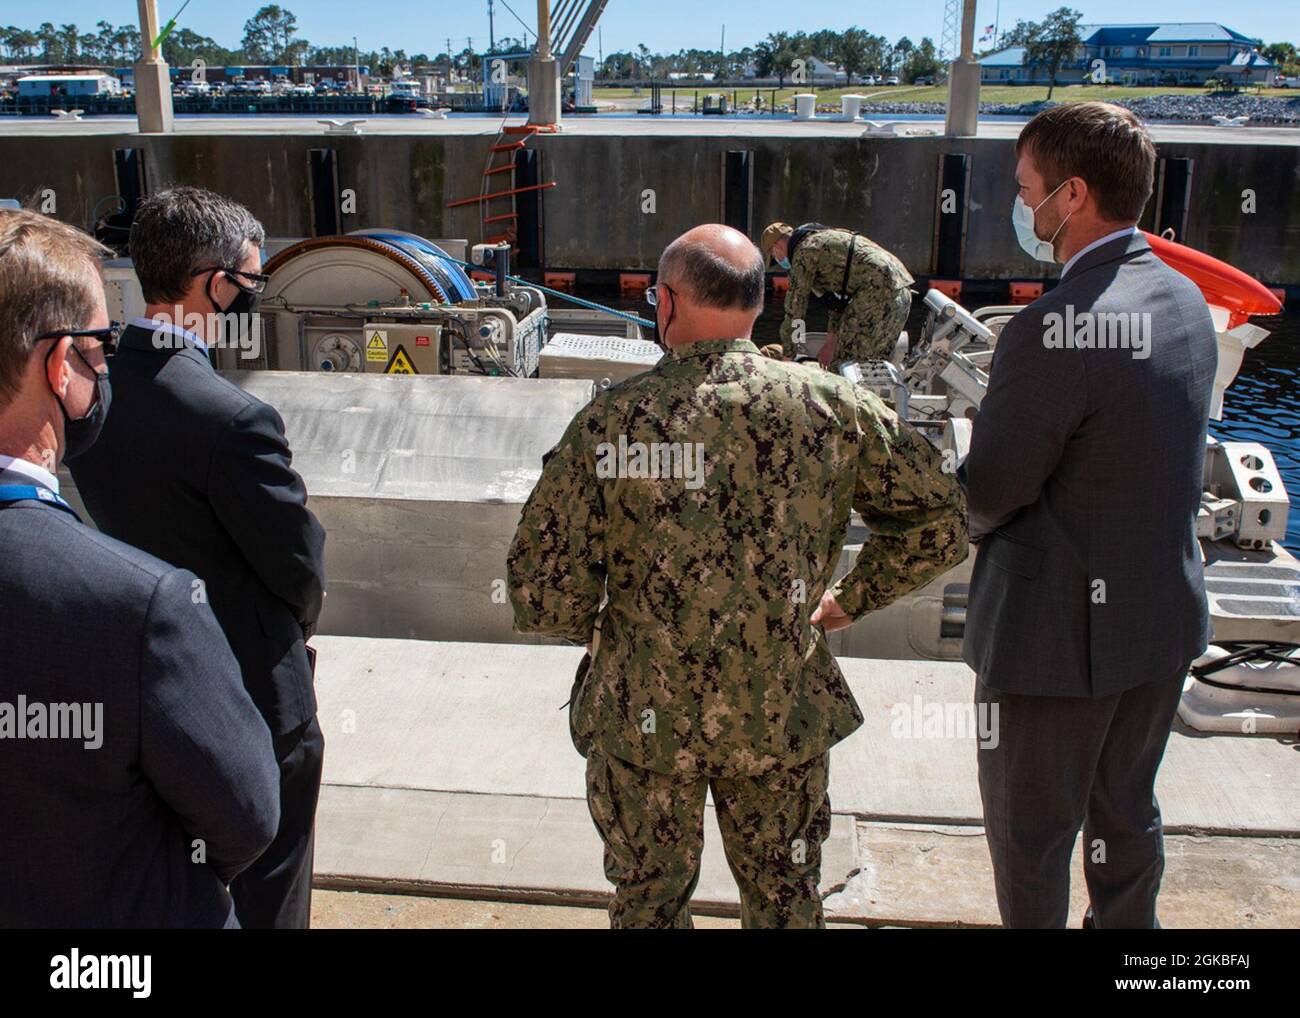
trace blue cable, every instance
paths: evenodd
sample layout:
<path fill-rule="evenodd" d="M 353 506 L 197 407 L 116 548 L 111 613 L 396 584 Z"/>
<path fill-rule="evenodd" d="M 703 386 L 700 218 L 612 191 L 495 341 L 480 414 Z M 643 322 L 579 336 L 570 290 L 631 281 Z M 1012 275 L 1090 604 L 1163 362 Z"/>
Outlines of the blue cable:
<path fill-rule="evenodd" d="M 507 275 L 509 281 L 533 288 L 590 309 L 605 312 L 645 327 L 654 328 L 655 323 L 630 313 L 624 312 L 553 289 L 515 276 Z M 484 267 L 465 262 L 448 255 L 443 255 L 448 259 L 467 269 L 485 271 Z"/>

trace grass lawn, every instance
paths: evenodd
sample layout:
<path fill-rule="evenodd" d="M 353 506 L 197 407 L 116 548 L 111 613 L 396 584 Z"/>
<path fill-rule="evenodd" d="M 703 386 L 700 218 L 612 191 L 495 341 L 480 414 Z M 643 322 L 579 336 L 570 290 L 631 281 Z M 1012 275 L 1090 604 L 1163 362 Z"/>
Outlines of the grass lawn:
<path fill-rule="evenodd" d="M 797 92 L 816 91 L 819 104 L 838 104 L 843 94 L 861 94 L 877 101 L 888 101 L 947 102 L 947 86 L 857 86 L 812 89 L 789 87 L 777 90 L 777 104 L 791 104 Z M 1180 87 L 1172 86 L 1132 87 L 1121 85 L 1060 85 L 1053 90 L 1053 101 L 1069 102 L 1095 99 L 1114 100 L 1169 94 L 1208 95 L 1210 90 L 1201 87 Z M 986 85 L 981 87 L 980 97 L 983 102 L 1018 104 L 1047 99 L 1047 86 Z M 729 96 L 734 92 L 742 104 L 754 96 L 754 87 L 725 88 L 706 84 L 698 86 L 662 88 L 662 102 L 670 106 L 675 92 L 678 105 L 690 105 L 697 91 L 701 99 L 710 93 L 725 92 Z M 593 89 L 594 100 L 628 99 L 634 96 L 631 88 L 597 88 Z M 1250 89 L 1242 94 L 1281 97 L 1300 97 L 1300 89 Z M 772 89 L 757 89 L 765 103 L 770 102 Z M 640 97 L 648 101 L 651 90 L 644 88 Z"/>

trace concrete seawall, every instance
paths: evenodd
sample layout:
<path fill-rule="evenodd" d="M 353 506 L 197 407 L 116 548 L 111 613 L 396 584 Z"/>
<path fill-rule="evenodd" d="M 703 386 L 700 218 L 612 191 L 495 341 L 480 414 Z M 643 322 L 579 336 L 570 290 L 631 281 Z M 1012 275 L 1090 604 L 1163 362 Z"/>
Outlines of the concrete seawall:
<path fill-rule="evenodd" d="M 752 216 L 755 232 L 774 218 L 853 226 L 897 253 L 917 276 L 931 275 L 942 154 L 968 153 L 971 168 L 962 277 L 984 279 L 1039 279 L 1044 273 L 1017 248 L 1008 218 L 1014 194 L 1015 130 L 1004 124 L 975 138 L 951 143 L 939 136 L 863 137 L 863 124 L 647 123 L 642 120 L 573 123 L 562 135 L 534 137 L 528 144 L 542 153 L 542 178 L 559 182 L 541 198 L 544 266 L 556 269 L 652 269 L 664 245 L 688 226 L 722 217 L 725 152 L 752 151 Z M 355 212 L 342 216 L 345 230 L 382 225 L 429 236 L 481 238 L 478 207 L 445 208 L 449 201 L 477 194 L 497 121 L 376 121 L 359 136 L 326 135 L 314 121 L 288 120 L 282 125 L 191 120 L 170 137 L 133 134 L 134 120 L 59 125 L 25 122 L 0 124 L 0 194 L 37 202 L 52 190 L 59 218 L 87 228 L 97 202 L 118 192 L 112 152 L 124 148 L 142 149 L 148 190 L 172 181 L 207 186 L 252 207 L 274 238 L 312 235 L 309 151 L 328 147 L 336 152 L 339 188 L 355 191 Z M 1217 256 L 1270 284 L 1300 284 L 1300 130 L 1153 127 L 1160 156 L 1192 161 L 1185 243 Z M 1148 204 L 1144 226 L 1154 226 L 1154 201 Z M 642 211 L 652 188 L 655 212 Z"/>

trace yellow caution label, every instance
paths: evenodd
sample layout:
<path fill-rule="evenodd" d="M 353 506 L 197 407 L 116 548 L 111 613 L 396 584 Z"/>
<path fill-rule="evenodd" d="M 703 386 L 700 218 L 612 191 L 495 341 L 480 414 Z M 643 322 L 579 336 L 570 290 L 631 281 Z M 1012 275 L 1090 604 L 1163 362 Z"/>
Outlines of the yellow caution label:
<path fill-rule="evenodd" d="M 366 358 L 368 362 L 387 363 L 389 359 L 387 335 L 386 330 L 366 330 Z"/>
<path fill-rule="evenodd" d="M 396 348 L 391 361 L 387 365 L 384 373 L 396 375 L 414 375 L 418 374 L 404 348 L 399 344 Z"/>

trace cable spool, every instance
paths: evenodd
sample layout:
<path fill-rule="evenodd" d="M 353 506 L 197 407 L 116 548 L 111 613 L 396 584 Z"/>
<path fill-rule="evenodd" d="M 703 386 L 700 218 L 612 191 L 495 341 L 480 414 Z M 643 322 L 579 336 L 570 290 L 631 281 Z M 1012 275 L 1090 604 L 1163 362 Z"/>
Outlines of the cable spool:
<path fill-rule="evenodd" d="M 455 259 L 425 238 L 403 231 L 380 229 L 367 229 L 352 232 L 347 236 L 361 236 L 383 241 L 406 253 L 421 263 L 437 281 L 444 294 L 456 294 L 448 301 L 454 303 L 475 299 L 476 293 L 473 283 Z"/>
<path fill-rule="evenodd" d="M 369 230 L 351 234 L 310 238 L 285 248 L 268 261 L 263 270 L 269 277 L 261 309 L 266 344 L 265 367 L 325 371 L 365 371 L 360 324 L 374 318 L 382 319 L 386 309 L 412 309 L 416 315 L 420 306 L 460 305 L 475 298 L 475 287 L 458 263 L 430 241 L 398 231 Z"/>
<path fill-rule="evenodd" d="M 456 261 L 428 240 L 396 231 L 368 230 L 346 235 L 311 238 L 285 248 L 266 263 L 263 271 L 270 276 L 265 298 L 281 298 L 291 303 L 336 303 L 399 300 L 402 289 L 407 291 L 414 302 L 457 303 L 475 298 L 473 283 Z"/>

